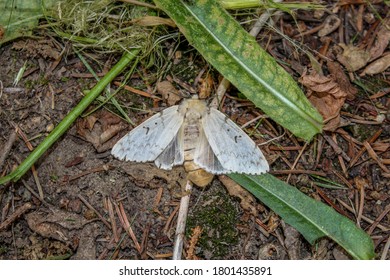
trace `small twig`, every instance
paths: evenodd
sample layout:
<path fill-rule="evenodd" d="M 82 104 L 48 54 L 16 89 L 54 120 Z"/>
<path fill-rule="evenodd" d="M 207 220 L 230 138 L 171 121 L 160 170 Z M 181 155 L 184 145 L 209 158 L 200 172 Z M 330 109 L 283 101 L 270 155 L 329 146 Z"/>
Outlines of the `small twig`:
<path fill-rule="evenodd" d="M 141 252 L 140 250 L 141 257 L 142 259 L 146 259 L 147 253 L 147 248 L 149 236 L 151 225 L 150 223 L 147 223 L 144 229 L 144 230 L 141 242 Z"/>
<path fill-rule="evenodd" d="M 346 177 L 347 175 L 347 169 L 344 161 L 342 156 L 339 153 L 338 158 L 339 162 L 343 172 Z M 337 138 L 336 139 L 336 134 L 332 134 L 332 140 L 336 143 L 334 144 L 338 145 Z"/>
<path fill-rule="evenodd" d="M 360 227 L 361 227 L 360 225 L 363 213 L 364 206 L 365 194 L 365 190 L 364 192 L 365 186 L 362 182 L 358 187 L 359 193 L 359 206 L 357 218 L 356 220 L 357 220 L 356 222 L 359 228 Z"/>
<path fill-rule="evenodd" d="M 349 156 L 337 145 L 329 135 L 323 135 L 323 136 L 333 149 L 336 153 L 337 155 L 341 155 L 345 160 L 349 162 L 350 160 Z"/>
<path fill-rule="evenodd" d="M 292 170 L 294 169 L 302 155 L 306 148 L 308 144 L 308 143 L 307 141 L 299 153 L 292 166 L 291 169 Z M 292 174 L 293 173 L 290 173 L 287 178 L 286 183 L 288 183 L 290 178 Z"/>
<path fill-rule="evenodd" d="M 111 169 L 114 168 L 110 165 L 103 164 L 102 166 L 95 167 L 87 170 L 85 171 L 80 172 L 80 173 L 70 177 L 65 180 L 69 182 L 84 176 L 93 173 L 97 172 L 108 171 L 111 167 Z"/>
<path fill-rule="evenodd" d="M 180 205 L 178 204 L 172 212 L 168 218 L 164 227 L 163 231 L 166 235 L 168 233 L 171 226 L 172 221 L 179 209 Z"/>
<path fill-rule="evenodd" d="M 381 160 L 372 148 L 370 144 L 368 142 L 364 142 L 364 146 L 366 149 L 370 157 L 375 161 L 376 161 L 382 170 L 387 173 L 390 173 L 390 170 L 383 164 Z"/>
<path fill-rule="evenodd" d="M 43 201 L 44 197 L 43 190 L 36 170 L 34 165 L 32 165 L 31 168 L 32 173 L 38 190 L 39 196 Z M 21 129 L 17 129 L 17 132 L 19 135 L 24 141 L 27 147 L 30 151 L 33 151 L 34 149 L 29 140 L 25 134 Z M 17 127 L 16 124 L 15 127 Z"/>
<path fill-rule="evenodd" d="M 157 100 L 162 100 L 161 98 L 144 91 L 142 91 L 127 85 L 123 85 L 122 83 L 118 82 L 114 82 L 113 84 L 117 86 L 122 86 L 124 89 L 144 97 L 151 98 Z"/>
<path fill-rule="evenodd" d="M 314 185 L 315 188 L 320 197 L 321 197 L 334 209 L 342 215 L 346 217 L 350 218 L 348 214 L 346 213 L 331 200 L 320 188 Z"/>
<path fill-rule="evenodd" d="M 116 224 L 114 212 L 112 203 L 110 198 L 106 198 L 107 209 L 109 214 L 112 230 L 114 238 L 115 243 L 117 243 L 119 241 L 119 237 L 117 229 L 117 225 Z"/>
<path fill-rule="evenodd" d="M 50 209 L 53 207 L 53 206 L 44 200 L 44 198 L 41 198 L 39 194 L 34 191 L 33 188 L 30 187 L 24 179 L 21 180 L 25 188 L 34 196 L 44 205 Z"/>
<path fill-rule="evenodd" d="M 127 218 L 127 216 L 123 207 L 123 203 L 119 203 L 119 207 L 116 203 L 115 205 L 115 209 L 116 207 L 117 214 L 125 230 L 131 238 L 133 241 L 136 249 L 140 254 L 141 252 L 141 247 L 133 231 L 130 223 Z"/>
<path fill-rule="evenodd" d="M 270 235 L 269 231 L 269 227 L 265 224 L 258 218 L 255 218 L 255 222 L 258 226 L 259 224 L 259 229 L 263 234 L 264 236 L 268 238 Z"/>
<path fill-rule="evenodd" d="M 192 187 L 192 183 L 189 181 L 187 181 L 185 189 L 185 191 L 187 194 L 182 197 L 180 203 L 180 208 L 178 214 L 177 225 L 175 235 L 175 240 L 172 259 L 175 260 L 180 260 L 182 255 L 184 239 L 186 222 L 188 212 L 190 197 Z"/>
<path fill-rule="evenodd" d="M 25 213 L 34 207 L 32 203 L 28 202 L 23 205 L 17 208 L 14 213 L 11 214 L 5 221 L 0 224 L 0 231 L 4 230 L 5 229 L 9 226 L 17 219 Z"/>
<path fill-rule="evenodd" d="M 387 205 L 385 208 L 384 212 L 383 210 L 382 212 L 375 220 L 371 225 L 367 231 L 367 232 L 370 236 L 371 234 L 376 227 L 379 223 L 390 211 L 390 205 Z"/>
<path fill-rule="evenodd" d="M 7 142 L 2 150 L 1 152 L 0 150 L 0 170 L 1 170 L 5 160 L 7 157 L 13 145 L 16 140 L 16 136 L 18 131 L 18 126 L 17 128 L 16 126 L 15 131 L 12 132 Z"/>
<path fill-rule="evenodd" d="M 83 196 L 79 194 L 78 197 L 90 210 L 94 211 L 101 221 L 111 230 L 111 226 L 107 220 L 90 204 Z"/>
<path fill-rule="evenodd" d="M 338 202 L 349 211 L 354 214 L 356 214 L 356 213 L 352 207 L 346 204 L 346 203 L 339 199 L 337 199 Z M 375 221 L 363 215 L 362 215 L 361 219 L 369 223 L 373 224 Z M 383 231 L 390 231 L 390 228 L 388 228 L 380 224 L 378 224 L 375 226 Z"/>
<path fill-rule="evenodd" d="M 349 167 L 351 167 L 355 165 L 355 164 L 358 160 L 363 154 L 366 150 L 366 148 L 364 145 L 356 154 L 351 160 L 349 164 Z M 378 130 L 367 142 L 370 144 L 374 143 L 378 137 L 379 137 L 382 132 L 382 129 Z"/>
<path fill-rule="evenodd" d="M 384 247 L 383 251 L 381 255 L 381 260 L 386 260 L 386 257 L 390 247 L 390 235 Z"/>
<path fill-rule="evenodd" d="M 159 204 L 160 203 L 164 188 L 162 187 L 160 187 L 157 192 L 154 203 L 153 204 L 153 209 L 157 209 L 157 208 Z"/>

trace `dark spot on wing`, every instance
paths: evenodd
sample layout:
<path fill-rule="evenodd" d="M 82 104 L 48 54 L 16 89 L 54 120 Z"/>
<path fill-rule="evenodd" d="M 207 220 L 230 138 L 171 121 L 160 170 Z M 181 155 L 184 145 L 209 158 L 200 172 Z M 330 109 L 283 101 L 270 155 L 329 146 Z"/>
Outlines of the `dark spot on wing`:
<path fill-rule="evenodd" d="M 243 137 L 240 135 L 236 136 L 235 135 L 234 139 L 237 144 L 238 142 L 238 140 Z"/>
<path fill-rule="evenodd" d="M 142 127 L 145 129 L 146 129 L 146 135 L 148 135 L 150 128 L 146 126 Z"/>

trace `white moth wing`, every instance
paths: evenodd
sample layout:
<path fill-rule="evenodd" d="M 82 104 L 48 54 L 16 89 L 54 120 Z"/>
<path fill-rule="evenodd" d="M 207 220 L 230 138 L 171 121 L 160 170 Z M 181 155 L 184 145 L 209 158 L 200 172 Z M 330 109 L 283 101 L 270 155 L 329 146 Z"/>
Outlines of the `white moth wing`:
<path fill-rule="evenodd" d="M 173 166 L 183 164 L 184 160 L 184 148 L 183 131 L 183 127 L 181 127 L 178 132 L 172 140 L 160 155 L 156 158 L 155 163 L 157 167 L 168 170 L 172 169 Z"/>
<path fill-rule="evenodd" d="M 225 115 L 216 109 L 210 107 L 210 109 L 203 118 L 203 129 L 209 144 L 215 155 L 225 170 L 229 173 L 260 174 L 269 171 L 269 166 L 267 161 L 262 153 L 251 138 L 239 127 Z"/>
<path fill-rule="evenodd" d="M 203 129 L 201 129 L 199 137 L 197 146 L 195 150 L 194 157 L 194 163 L 208 172 L 212 174 L 222 174 L 229 173 L 229 170 L 226 170 L 222 165 L 214 153 L 206 137 L 205 133 Z"/>
<path fill-rule="evenodd" d="M 169 145 L 176 136 L 183 122 L 184 117 L 178 110 L 179 106 L 176 105 L 168 108 L 153 116 L 135 128 L 118 141 L 114 146 L 111 153 L 118 159 L 139 162 L 154 161 Z"/>

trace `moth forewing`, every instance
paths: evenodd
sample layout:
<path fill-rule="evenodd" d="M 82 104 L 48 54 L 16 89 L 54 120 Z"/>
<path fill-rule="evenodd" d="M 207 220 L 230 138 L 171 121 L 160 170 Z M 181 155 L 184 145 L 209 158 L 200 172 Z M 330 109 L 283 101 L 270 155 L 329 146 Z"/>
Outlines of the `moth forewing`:
<path fill-rule="evenodd" d="M 222 113 L 214 108 L 210 108 L 203 120 L 203 128 L 208 142 L 223 168 L 229 173 L 261 174 L 267 172 L 269 168 L 268 164 L 263 154 L 251 138 L 239 127 Z"/>
<path fill-rule="evenodd" d="M 179 106 L 172 106 L 153 116 L 135 128 L 118 141 L 114 146 L 111 154 L 121 160 L 140 162 L 154 161 L 169 145 L 176 136 L 183 122 L 184 116 L 179 111 Z"/>

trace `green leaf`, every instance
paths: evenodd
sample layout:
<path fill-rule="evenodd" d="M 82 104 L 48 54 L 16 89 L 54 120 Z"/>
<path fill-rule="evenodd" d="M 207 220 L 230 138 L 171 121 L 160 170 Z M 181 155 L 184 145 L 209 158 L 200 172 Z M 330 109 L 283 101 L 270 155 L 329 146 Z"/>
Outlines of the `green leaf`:
<path fill-rule="evenodd" d="M 251 36 L 214 0 L 178 1 L 162 0 L 153 1 L 172 18 L 190 43 L 201 53 L 206 60 L 210 63 L 225 77 L 241 91 L 249 99 L 275 121 L 303 139 L 309 140 L 322 130 L 322 117 L 307 99 L 293 78 L 269 55 L 259 46 L 255 39 Z"/>
<path fill-rule="evenodd" d="M 231 178 L 244 187 L 279 215 L 286 222 L 295 228 L 312 244 L 318 239 L 325 236 L 331 238 L 346 250 L 354 259 L 371 259 L 375 257 L 373 242 L 369 235 L 355 225 L 352 221 L 338 213 L 332 208 L 307 196 L 291 186 L 269 174 L 257 176 L 230 174 Z"/>
<path fill-rule="evenodd" d="M 42 7 L 52 7 L 56 1 L 54 0 L 0 0 L 0 9 L 1 13 L 0 20 L 0 29 L 2 29 L 4 33 L 3 36 L 0 36 L 0 45 L 6 42 L 22 36 L 32 35 L 32 30 L 38 25 L 38 21 L 43 15 Z"/>

